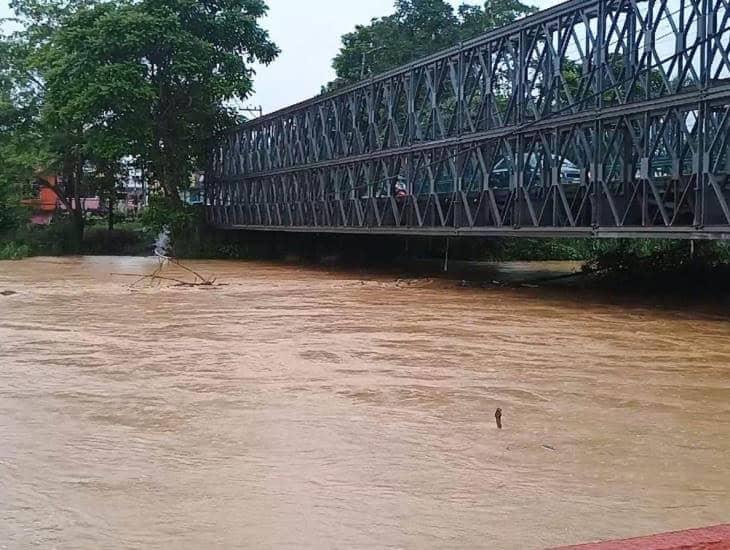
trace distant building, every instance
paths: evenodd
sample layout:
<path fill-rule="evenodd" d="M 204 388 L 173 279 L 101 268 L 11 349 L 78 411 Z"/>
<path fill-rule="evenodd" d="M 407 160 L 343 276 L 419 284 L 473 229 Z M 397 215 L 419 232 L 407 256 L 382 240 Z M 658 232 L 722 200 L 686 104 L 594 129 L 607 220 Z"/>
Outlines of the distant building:
<path fill-rule="evenodd" d="M 133 165 L 131 159 L 123 165 L 122 173 L 118 176 L 120 177 L 118 209 L 128 215 L 137 213 L 146 207 L 148 203 L 149 189 L 145 177 L 143 169 L 137 167 Z"/>
<path fill-rule="evenodd" d="M 115 210 L 126 215 L 136 215 L 148 205 L 150 192 L 158 188 L 157 184 L 148 180 L 145 176 L 144 170 L 134 165 L 134 159 L 129 158 L 123 161 L 121 170 L 117 177 L 119 183 Z M 35 225 L 49 225 L 56 214 L 67 209 L 56 193 L 53 188 L 62 183 L 62 177 L 57 175 L 39 175 L 37 180 L 33 187 L 32 197 L 23 200 L 22 204 L 30 208 L 32 212 L 30 222 Z M 204 172 L 194 172 L 191 176 L 190 184 L 187 190 L 181 192 L 181 198 L 185 203 L 193 205 L 202 204 L 204 195 Z M 103 216 L 108 215 L 108 202 L 103 204 L 98 196 L 81 198 L 83 209 L 88 213 Z M 94 168 L 89 168 L 91 174 Z M 72 198 L 71 205 L 75 206 Z"/>
<path fill-rule="evenodd" d="M 32 187 L 32 197 L 21 200 L 21 205 L 28 207 L 31 211 L 30 221 L 31 225 L 49 225 L 53 220 L 55 215 L 68 209 L 59 198 L 55 190 L 63 181 L 62 177 L 58 175 L 39 174 Z M 103 205 L 99 197 L 82 197 L 80 200 L 84 211 L 91 214 L 104 215 L 108 213 L 108 205 Z M 73 209 L 76 205 L 75 199 L 71 198 L 68 201 Z M 128 201 L 123 201 L 129 208 L 133 205 Z"/>
<path fill-rule="evenodd" d="M 31 214 L 30 223 L 34 225 L 49 225 L 58 207 L 58 198 L 55 192 L 52 188 L 58 185 L 59 176 L 53 175 L 45 176 L 39 176 L 38 181 L 33 186 L 35 196 L 21 201 L 21 204 L 31 209 Z"/>
<path fill-rule="evenodd" d="M 199 171 L 192 173 L 190 188 L 182 193 L 182 198 L 185 203 L 192 205 L 198 205 L 203 203 L 204 193 L 204 173 Z"/>

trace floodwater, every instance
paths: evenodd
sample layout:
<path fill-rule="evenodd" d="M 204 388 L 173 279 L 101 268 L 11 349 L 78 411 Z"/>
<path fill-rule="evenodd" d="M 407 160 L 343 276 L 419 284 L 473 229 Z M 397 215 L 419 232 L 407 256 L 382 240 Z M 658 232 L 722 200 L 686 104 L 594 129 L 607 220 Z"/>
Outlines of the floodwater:
<path fill-rule="evenodd" d="M 539 548 L 716 524 L 730 520 L 730 325 L 723 308 L 652 306 L 650 300 L 640 303 L 529 288 L 468 289 L 446 282 L 418 281 L 260 263 L 209 262 L 191 266 L 218 279 L 219 286 L 200 288 L 143 285 L 130 291 L 131 278 L 113 274 L 149 273 L 155 265 L 151 259 L 76 258 L 0 263 L 0 290 L 18 293 L 0 297 L 0 548 L 117 549 L 294 548 Z M 504 430 L 495 428 L 495 408 L 503 409 Z"/>

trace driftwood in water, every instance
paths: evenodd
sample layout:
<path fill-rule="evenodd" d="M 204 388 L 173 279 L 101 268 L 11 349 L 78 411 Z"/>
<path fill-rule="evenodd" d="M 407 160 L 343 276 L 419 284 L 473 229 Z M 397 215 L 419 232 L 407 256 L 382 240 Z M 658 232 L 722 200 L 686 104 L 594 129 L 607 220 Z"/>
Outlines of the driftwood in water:
<path fill-rule="evenodd" d="M 171 257 L 163 256 L 158 254 L 159 263 L 152 273 L 143 275 L 135 274 L 112 274 L 114 275 L 128 277 L 137 277 L 136 281 L 130 285 L 130 288 L 135 288 L 141 283 L 147 281 L 151 283 L 171 282 L 180 287 L 213 287 L 216 283 L 216 279 L 207 277 L 184 265 L 177 259 Z M 164 270 L 169 264 L 179 268 L 193 276 L 193 281 L 188 281 L 175 277 L 164 274 Z"/>

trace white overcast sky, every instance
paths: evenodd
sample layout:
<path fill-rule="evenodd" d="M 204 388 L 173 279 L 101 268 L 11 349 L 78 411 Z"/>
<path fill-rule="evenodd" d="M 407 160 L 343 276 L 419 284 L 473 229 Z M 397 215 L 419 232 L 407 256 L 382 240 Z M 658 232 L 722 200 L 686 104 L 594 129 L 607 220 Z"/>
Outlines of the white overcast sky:
<path fill-rule="evenodd" d="M 268 0 L 269 13 L 263 24 L 270 32 L 273 39 L 282 51 L 279 57 L 271 66 L 260 68 L 255 80 L 256 94 L 245 103 L 252 106 L 261 105 L 266 113 L 311 97 L 319 92 L 322 85 L 334 78 L 331 62 L 339 49 L 341 36 L 350 31 L 358 24 L 366 24 L 373 18 L 393 13 L 394 0 Z M 542 9 L 557 4 L 559 0 L 534 0 L 528 2 Z M 0 18 L 9 16 L 8 0 L 0 0 Z M 464 0 L 450 0 L 455 6 Z M 467 2 L 480 5 L 477 0 Z"/>

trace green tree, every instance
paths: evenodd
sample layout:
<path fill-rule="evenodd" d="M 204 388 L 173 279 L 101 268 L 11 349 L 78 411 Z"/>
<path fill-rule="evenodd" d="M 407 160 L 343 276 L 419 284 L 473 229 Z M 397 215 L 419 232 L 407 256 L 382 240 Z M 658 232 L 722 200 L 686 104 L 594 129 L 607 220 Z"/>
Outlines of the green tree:
<path fill-rule="evenodd" d="M 219 134 L 238 122 L 237 113 L 229 106 L 233 100 L 244 99 L 252 90 L 253 62 L 270 63 L 279 52 L 257 22 L 266 12 L 266 5 L 260 0 L 143 0 L 138 2 L 96 4 L 76 12 L 53 37 L 50 48 L 39 59 L 39 66 L 47 77 L 47 114 L 62 126 L 83 128 L 88 156 L 114 160 L 123 152 L 143 158 L 153 178 L 159 182 L 166 196 L 175 204 L 180 204 L 179 190 L 188 184 L 190 171 L 206 165 L 208 152 Z"/>
<path fill-rule="evenodd" d="M 13 132 L 14 144 L 7 139 L 0 140 L 0 163 L 11 161 L 32 174 L 41 169 L 62 174 L 62 184 L 53 189 L 72 216 L 77 239 L 82 239 L 84 227 L 83 194 L 102 190 L 110 198 L 114 188 L 112 169 L 125 156 L 137 158 L 174 207 L 182 208 L 179 191 L 189 184 L 191 170 L 207 166 L 207 156 L 217 138 L 240 120 L 232 105 L 252 93 L 253 63 L 270 63 L 279 52 L 259 23 L 267 10 L 264 0 L 127 0 L 120 2 L 83 0 L 15 0 L 12 4 L 22 29 L 2 42 L 8 67 L 0 71 L 10 84 L 1 99 L 4 112 L 9 99 L 24 131 Z M 33 110 L 19 111 L 24 93 L 32 99 Z M 15 147 L 20 136 L 38 147 Z M 25 149 L 24 159 L 13 154 Z"/>
<path fill-rule="evenodd" d="M 7 37 L 0 37 L 0 234 L 8 233 L 17 227 L 22 221 L 23 211 L 19 207 L 25 184 L 29 184 L 36 176 L 34 166 L 48 155 L 43 145 L 43 141 L 39 137 L 37 125 L 39 106 L 34 84 L 23 71 L 19 70 L 15 61 L 19 56 L 18 45 Z"/>
<path fill-rule="evenodd" d="M 90 191 L 99 198 L 101 206 L 106 208 L 107 212 L 107 221 L 109 231 L 114 230 L 114 206 L 117 202 L 118 192 L 120 188 L 122 174 L 124 168 L 121 162 L 115 161 L 111 161 L 103 158 L 96 160 L 91 160 L 94 167 L 92 172 L 87 175 L 85 183 Z"/>
<path fill-rule="evenodd" d="M 394 14 L 372 20 L 370 24 L 356 27 L 354 31 L 342 36 L 342 47 L 332 63 L 338 78 L 326 86 L 327 91 L 354 83 L 369 75 L 378 74 L 449 47 L 534 12 L 536 8 L 523 4 L 518 0 L 489 0 L 482 6 L 461 5 L 456 11 L 446 0 L 396 0 Z"/>
<path fill-rule="evenodd" d="M 481 6 L 476 6 L 464 4 L 458 8 L 460 22 L 460 40 L 468 40 L 488 31 L 511 23 L 520 18 L 535 12 L 536 8 L 522 3 L 518 0 L 488 0 Z"/>
<path fill-rule="evenodd" d="M 82 241 L 85 223 L 84 203 L 80 198 L 89 191 L 88 137 L 90 133 L 81 117 L 69 118 L 56 110 L 52 100 L 57 92 L 49 81 L 49 72 L 43 62 L 55 52 L 57 38 L 74 15 L 89 8 L 93 1 L 17 0 L 11 3 L 22 29 L 3 39 L 5 73 L 12 84 L 16 124 L 6 141 L 6 147 L 0 154 L 0 164 L 4 163 L 9 169 L 4 171 L 6 189 L 12 187 L 21 188 L 21 195 L 28 197 L 32 191 L 29 183 L 50 187 L 64 206 L 72 222 L 75 243 L 69 249 L 73 249 Z M 42 178 L 42 174 L 61 175 L 55 185 L 51 186 Z"/>

